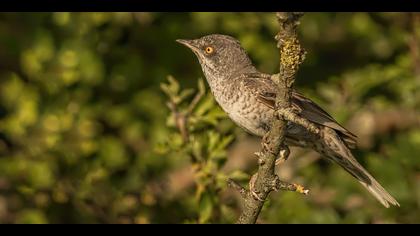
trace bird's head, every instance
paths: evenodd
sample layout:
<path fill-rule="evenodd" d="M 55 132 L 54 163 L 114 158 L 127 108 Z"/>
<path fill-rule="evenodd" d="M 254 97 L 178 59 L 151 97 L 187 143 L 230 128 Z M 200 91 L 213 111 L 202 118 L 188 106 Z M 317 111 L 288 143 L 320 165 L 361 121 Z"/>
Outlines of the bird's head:
<path fill-rule="evenodd" d="M 191 40 L 179 39 L 176 41 L 190 48 L 196 55 L 202 67 L 204 73 L 208 79 L 219 78 L 228 78 L 242 73 L 253 72 L 256 70 L 244 49 L 243 49 L 238 40 L 230 36 L 217 34 L 204 36 L 198 39 Z"/>

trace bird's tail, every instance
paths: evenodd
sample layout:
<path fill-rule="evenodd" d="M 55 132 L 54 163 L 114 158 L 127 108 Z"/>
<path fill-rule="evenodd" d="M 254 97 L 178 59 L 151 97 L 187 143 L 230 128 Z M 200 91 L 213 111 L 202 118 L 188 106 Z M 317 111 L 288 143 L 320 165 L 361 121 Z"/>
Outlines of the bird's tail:
<path fill-rule="evenodd" d="M 325 140 L 323 147 L 319 147 L 323 149 L 318 151 L 329 159 L 337 163 L 359 181 L 377 200 L 387 208 L 391 205 L 400 206 L 398 202 L 377 182 L 373 176 L 368 173 L 354 157 L 349 150 L 338 136 L 335 131 L 330 129 L 329 132 L 324 132 Z"/>

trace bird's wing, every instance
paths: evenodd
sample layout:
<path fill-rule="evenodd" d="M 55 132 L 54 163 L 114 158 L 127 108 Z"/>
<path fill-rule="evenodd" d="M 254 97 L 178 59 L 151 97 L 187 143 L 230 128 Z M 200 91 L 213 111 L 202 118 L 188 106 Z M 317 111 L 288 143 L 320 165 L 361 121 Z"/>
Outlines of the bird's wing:
<path fill-rule="evenodd" d="M 330 115 L 318 105 L 310 99 L 305 97 L 301 94 L 293 90 L 292 95 L 292 102 L 293 106 L 297 107 L 301 110 L 300 115 L 305 118 L 315 123 L 326 126 L 335 130 L 335 131 L 339 131 L 340 136 L 345 142 L 349 148 L 355 148 L 357 143 L 357 136 L 342 126 Z"/>
<path fill-rule="evenodd" d="M 292 95 L 292 106 L 298 113 L 302 117 L 317 124 L 329 127 L 339 132 L 340 136 L 345 142 L 349 148 L 355 148 L 357 136 L 352 133 L 339 124 L 336 120 L 318 105 L 310 99 L 305 97 L 301 94 L 293 90 Z M 276 86 L 270 78 L 266 76 L 262 76 L 258 78 L 247 78 L 246 83 L 255 88 L 259 89 L 254 90 L 260 94 L 258 96 L 260 101 L 268 106 L 273 109 L 275 104 L 276 94 L 275 90 Z"/>

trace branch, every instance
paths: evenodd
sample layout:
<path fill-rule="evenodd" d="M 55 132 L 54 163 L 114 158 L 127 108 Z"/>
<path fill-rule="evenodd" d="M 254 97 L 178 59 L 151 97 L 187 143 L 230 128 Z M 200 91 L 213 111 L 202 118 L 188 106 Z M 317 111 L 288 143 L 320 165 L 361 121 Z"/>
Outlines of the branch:
<path fill-rule="evenodd" d="M 259 166 L 258 171 L 250 180 L 250 191 L 246 190 L 238 184 L 233 184 L 229 181 L 230 185 L 241 192 L 244 199 L 244 204 L 242 213 L 237 223 L 246 224 L 255 223 L 263 206 L 265 200 L 271 191 L 284 190 L 288 190 L 300 192 L 306 194 L 309 192 L 301 186 L 296 184 L 290 184 L 282 182 L 274 172 L 276 159 L 278 156 L 281 163 L 285 161 L 289 154 L 287 146 L 284 144 L 286 128 L 286 123 L 285 118 L 292 113 L 287 111 L 291 108 L 291 98 L 292 88 L 297 70 L 304 59 L 305 51 L 300 45 L 297 35 L 296 28 L 299 23 L 299 18 L 304 14 L 300 13 L 279 13 L 276 14 L 280 27 L 279 33 L 275 37 L 278 42 L 277 46 L 280 50 L 280 74 L 271 77 L 277 85 L 277 94 L 275 104 L 276 113 L 280 115 L 273 120 L 270 131 L 262 138 L 262 151 L 257 153 Z"/>
<path fill-rule="evenodd" d="M 183 144 L 187 144 L 190 140 L 190 134 L 188 130 L 188 122 L 190 117 L 200 101 L 205 94 L 205 89 L 202 80 L 199 80 L 198 87 L 198 91 L 192 101 L 187 108 L 183 110 L 178 107 L 179 103 L 183 100 L 179 98 L 183 95 L 178 94 L 179 86 L 178 82 L 172 77 L 170 75 L 168 78 L 169 84 L 161 84 L 161 88 L 164 93 L 168 96 L 169 100 L 166 104 L 170 110 L 172 115 L 173 115 L 174 121 L 176 127 L 180 133 L 183 141 Z M 197 157 L 191 153 L 189 155 L 192 163 L 197 163 Z"/>
<path fill-rule="evenodd" d="M 320 132 L 319 128 L 315 125 L 306 119 L 301 117 L 294 112 L 293 111 L 291 108 L 281 108 L 277 110 L 278 114 L 278 115 L 282 116 L 284 120 L 293 122 L 302 126 L 308 130 L 309 131 L 315 134 L 319 134 Z"/>

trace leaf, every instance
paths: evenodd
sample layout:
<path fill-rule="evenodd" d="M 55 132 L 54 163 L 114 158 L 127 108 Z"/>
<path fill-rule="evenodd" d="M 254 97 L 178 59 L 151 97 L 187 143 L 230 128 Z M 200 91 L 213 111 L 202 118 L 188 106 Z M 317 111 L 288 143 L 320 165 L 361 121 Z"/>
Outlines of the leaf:
<path fill-rule="evenodd" d="M 198 81 L 198 92 L 201 94 L 205 94 L 206 91 L 204 82 L 202 78 L 199 78 Z"/>
<path fill-rule="evenodd" d="M 215 106 L 215 104 L 212 96 L 209 92 L 202 100 L 198 105 L 194 113 L 195 116 L 200 117 L 210 110 L 211 108 Z"/>
<path fill-rule="evenodd" d="M 163 92 L 169 97 L 173 96 L 172 95 L 168 84 L 162 83 L 160 83 L 160 87 Z"/>
<path fill-rule="evenodd" d="M 211 218 L 213 211 L 213 203 L 211 194 L 207 192 L 205 192 L 200 200 L 199 207 L 199 224 L 208 223 Z"/>
<path fill-rule="evenodd" d="M 247 180 L 249 179 L 249 175 L 246 173 L 240 170 L 236 170 L 234 171 L 229 174 L 229 178 L 230 178 L 234 180 L 240 181 Z"/>
<path fill-rule="evenodd" d="M 209 135 L 209 141 L 208 151 L 209 155 L 209 159 L 220 161 L 226 159 L 226 149 L 225 151 L 226 146 L 230 144 L 232 142 L 233 138 L 231 135 L 223 137 L 218 133 L 213 132 L 215 133 Z M 221 164 L 223 163 L 218 163 Z"/>
<path fill-rule="evenodd" d="M 167 78 L 169 82 L 169 86 L 172 93 L 174 94 L 178 94 L 180 87 L 179 82 L 172 76 L 168 76 Z"/>
<path fill-rule="evenodd" d="M 212 130 L 208 132 L 208 142 L 207 149 L 208 153 L 210 153 L 217 148 L 216 147 L 216 146 L 220 138 L 220 134 L 216 133 L 216 132 Z"/>
<path fill-rule="evenodd" d="M 180 94 L 179 97 L 180 102 L 181 102 L 187 98 L 194 93 L 194 89 L 187 89 L 183 90 Z"/>
<path fill-rule="evenodd" d="M 192 155 L 193 155 L 197 158 L 201 160 L 203 156 L 202 149 L 202 141 L 197 139 L 193 137 L 192 137 L 190 141 L 191 143 L 191 149 Z"/>
<path fill-rule="evenodd" d="M 182 136 L 178 133 L 173 133 L 171 134 L 170 134 L 167 140 L 167 143 L 169 147 L 173 150 L 178 150 L 182 147 L 183 143 Z"/>
<path fill-rule="evenodd" d="M 220 150 L 224 149 L 233 141 L 234 137 L 233 135 L 230 135 L 223 137 L 221 141 L 219 143 L 217 147 L 217 149 L 221 149 Z"/>
<path fill-rule="evenodd" d="M 161 83 L 160 86 L 161 90 L 169 97 L 172 99 L 174 99 L 178 94 L 180 87 L 179 83 L 177 81 L 174 77 L 170 76 L 167 77 L 168 83 Z"/>

